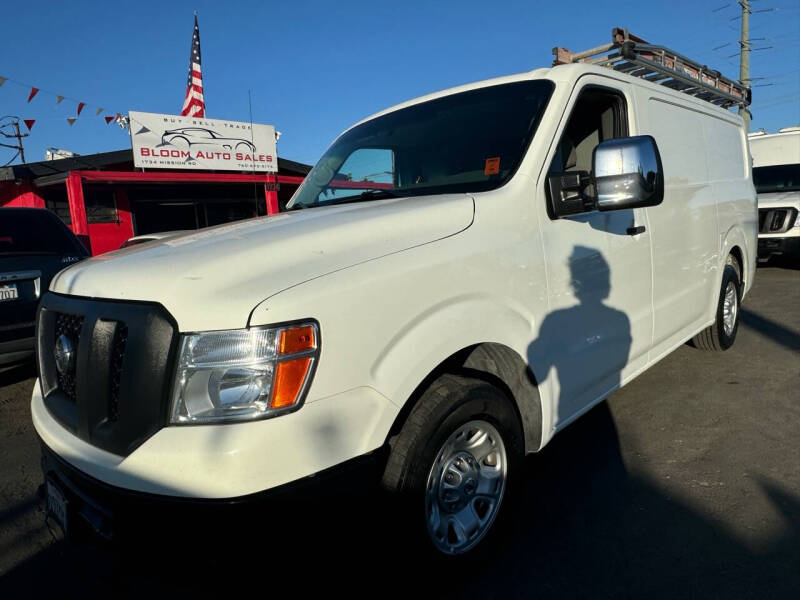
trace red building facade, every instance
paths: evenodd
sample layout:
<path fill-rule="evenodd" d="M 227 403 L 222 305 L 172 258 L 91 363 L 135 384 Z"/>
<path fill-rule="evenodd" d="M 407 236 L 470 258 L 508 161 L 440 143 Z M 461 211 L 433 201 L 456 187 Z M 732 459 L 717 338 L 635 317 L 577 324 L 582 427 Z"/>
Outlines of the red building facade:
<path fill-rule="evenodd" d="M 0 168 L 0 206 L 25 206 L 52 210 L 80 237 L 94 255 L 118 249 L 124 241 L 134 236 L 161 231 L 196 229 L 255 216 L 278 213 L 311 168 L 307 165 L 279 158 L 277 174 L 198 171 L 146 171 L 134 169 L 131 150 L 72 157 Z"/>

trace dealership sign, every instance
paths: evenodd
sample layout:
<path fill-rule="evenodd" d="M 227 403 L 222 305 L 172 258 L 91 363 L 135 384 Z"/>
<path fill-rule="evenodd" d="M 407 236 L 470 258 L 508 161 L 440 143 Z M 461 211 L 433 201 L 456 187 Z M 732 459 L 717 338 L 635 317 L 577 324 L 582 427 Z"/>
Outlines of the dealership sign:
<path fill-rule="evenodd" d="M 273 126 L 195 117 L 136 112 L 129 112 L 130 127 L 135 167 L 152 168 L 218 170 L 274 172 L 278 171 L 275 131 Z"/>

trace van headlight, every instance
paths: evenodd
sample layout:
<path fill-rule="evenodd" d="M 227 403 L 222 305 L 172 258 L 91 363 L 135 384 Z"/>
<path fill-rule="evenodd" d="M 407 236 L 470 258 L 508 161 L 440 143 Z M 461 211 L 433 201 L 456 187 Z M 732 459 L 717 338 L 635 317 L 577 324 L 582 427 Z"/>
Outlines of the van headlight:
<path fill-rule="evenodd" d="M 205 332 L 186 334 L 181 337 L 177 370 L 171 403 L 170 423 L 175 424 L 187 424 L 254 421 L 293 411 L 300 407 L 310 383 L 319 353 L 319 333 L 317 323 L 308 322 L 277 327 Z"/>

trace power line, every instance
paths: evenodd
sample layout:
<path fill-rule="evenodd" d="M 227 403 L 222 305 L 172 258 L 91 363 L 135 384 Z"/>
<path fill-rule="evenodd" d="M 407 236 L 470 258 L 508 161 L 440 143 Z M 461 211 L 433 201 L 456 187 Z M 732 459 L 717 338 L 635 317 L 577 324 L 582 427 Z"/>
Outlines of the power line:
<path fill-rule="evenodd" d="M 748 10 L 748 14 L 761 13 L 777 11 L 777 8 L 770 8 L 768 9 L 764 9 L 752 11 L 753 10 Z M 743 18 L 743 16 L 739 15 L 728 20 L 733 21 L 735 21 Z"/>

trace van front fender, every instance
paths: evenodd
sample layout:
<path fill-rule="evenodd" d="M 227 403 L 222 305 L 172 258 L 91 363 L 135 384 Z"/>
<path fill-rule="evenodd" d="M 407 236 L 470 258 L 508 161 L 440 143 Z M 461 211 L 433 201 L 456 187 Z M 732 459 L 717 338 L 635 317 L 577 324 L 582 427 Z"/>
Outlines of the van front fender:
<path fill-rule="evenodd" d="M 521 308 L 501 303 L 497 298 L 479 295 L 468 295 L 450 299 L 430 308 L 403 327 L 397 335 L 389 341 L 373 362 L 370 375 L 377 388 L 388 397 L 399 403 L 406 403 L 426 378 L 450 358 L 469 348 L 461 368 L 485 372 L 501 380 L 513 396 L 525 431 L 526 451 L 539 450 L 542 440 L 543 416 L 550 413 L 542 410 L 541 401 L 534 374 L 528 369 L 526 360 L 527 346 L 533 338 L 532 328 L 533 318 Z"/>

